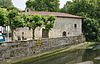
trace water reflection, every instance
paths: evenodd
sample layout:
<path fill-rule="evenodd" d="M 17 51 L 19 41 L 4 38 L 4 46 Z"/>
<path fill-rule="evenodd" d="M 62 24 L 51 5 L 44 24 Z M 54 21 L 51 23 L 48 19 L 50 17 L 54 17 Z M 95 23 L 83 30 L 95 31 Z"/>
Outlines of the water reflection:
<path fill-rule="evenodd" d="M 93 61 L 94 63 L 95 64 L 100 64 L 100 44 L 96 44 L 91 47 L 94 47 L 90 49 L 86 49 L 85 53 L 83 54 L 82 61 Z M 97 60 L 94 58 L 99 57 L 99 59 Z"/>

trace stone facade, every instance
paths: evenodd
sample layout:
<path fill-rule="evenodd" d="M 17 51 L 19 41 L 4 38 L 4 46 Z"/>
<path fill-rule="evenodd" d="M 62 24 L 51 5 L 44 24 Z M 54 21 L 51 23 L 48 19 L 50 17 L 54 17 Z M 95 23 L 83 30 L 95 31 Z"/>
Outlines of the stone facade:
<path fill-rule="evenodd" d="M 65 18 L 57 17 L 56 19 L 54 28 L 51 29 L 48 35 L 49 37 L 47 38 L 53 38 L 62 37 L 66 36 L 64 37 L 74 36 L 78 36 L 82 34 L 82 19 L 70 18 Z M 24 31 L 24 36 L 23 34 L 24 38 L 29 39 L 33 38 L 32 37 L 32 30 L 27 28 L 17 28 L 19 29 L 15 31 L 15 39 L 16 41 L 18 39 L 18 35 L 22 40 L 22 34 Z M 44 36 L 42 36 L 43 32 L 42 34 L 43 31 L 41 30 L 45 28 L 43 27 L 37 27 L 35 31 L 35 37 L 36 39 L 40 39 Z"/>
<path fill-rule="evenodd" d="M 32 30 L 27 27 L 23 27 L 25 28 L 17 28 L 14 32 L 14 39 L 17 40 L 27 40 L 25 39 L 29 40 L 27 39 L 32 39 Z"/>
<path fill-rule="evenodd" d="M 81 36 L 67 37 L 53 38 L 38 40 L 33 40 L 23 41 L 9 42 L 2 43 L 0 46 L 0 62 L 2 62 L 10 60 L 19 58 L 28 56 L 40 54 L 44 52 L 53 50 L 65 47 L 65 46 L 74 44 L 79 43 L 81 43 L 85 41 L 85 40 L 84 36 L 80 35 Z"/>
<path fill-rule="evenodd" d="M 81 19 L 67 18 L 57 18 L 56 20 L 55 27 L 50 31 L 49 36 L 50 38 L 63 37 L 63 35 L 64 37 L 63 32 L 66 32 L 66 35 L 64 35 L 68 37 L 69 36 L 78 36 L 82 34 L 82 21 L 81 23 L 82 20 Z"/>

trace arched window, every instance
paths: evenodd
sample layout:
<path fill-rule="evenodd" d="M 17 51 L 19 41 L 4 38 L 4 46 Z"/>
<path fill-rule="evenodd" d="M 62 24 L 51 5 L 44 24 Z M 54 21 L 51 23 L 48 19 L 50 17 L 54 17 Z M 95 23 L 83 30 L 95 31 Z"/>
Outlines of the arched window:
<path fill-rule="evenodd" d="M 30 10 L 31 9 L 27 8 L 26 7 L 25 12 L 30 12 Z"/>
<path fill-rule="evenodd" d="M 64 31 L 62 35 L 65 37 L 66 36 L 66 32 Z"/>

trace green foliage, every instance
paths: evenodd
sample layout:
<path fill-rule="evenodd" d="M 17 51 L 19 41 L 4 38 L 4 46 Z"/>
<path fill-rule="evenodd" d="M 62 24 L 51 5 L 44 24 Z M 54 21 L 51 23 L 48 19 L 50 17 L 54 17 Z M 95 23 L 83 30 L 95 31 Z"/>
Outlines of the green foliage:
<path fill-rule="evenodd" d="M 44 23 L 45 25 L 46 30 L 48 31 L 52 28 L 54 27 L 54 23 L 56 19 L 55 16 L 50 16 L 47 18 L 47 22 Z"/>
<path fill-rule="evenodd" d="M 73 0 L 72 2 L 70 1 L 69 0 L 61 11 L 62 12 L 64 12 L 72 14 L 81 16 L 85 17 L 84 21 L 83 22 L 83 33 L 86 37 L 86 40 L 89 41 L 99 41 L 100 39 L 100 33 L 99 35 L 100 31 L 100 18 L 99 20 L 100 16 L 100 1 L 98 0 Z"/>
<path fill-rule="evenodd" d="M 65 11 L 68 13 L 78 15 L 76 14 L 82 13 L 80 12 L 86 13 L 89 15 L 87 16 L 93 18 L 97 15 L 95 14 L 96 8 L 96 4 L 95 3 L 91 1 L 91 2 L 87 0 L 75 0 L 72 2 L 67 2 L 65 6 L 64 7 Z"/>
<path fill-rule="evenodd" d="M 18 16 L 18 11 L 14 10 L 10 10 L 8 14 L 8 18 L 11 19 L 12 19 L 16 16 Z"/>
<path fill-rule="evenodd" d="M 21 18 L 23 18 L 24 21 L 23 24 L 24 27 L 29 25 L 27 24 L 30 19 L 30 15 L 26 13 L 24 14 L 23 15 L 22 13 Z"/>
<path fill-rule="evenodd" d="M 29 18 L 28 26 L 32 28 L 34 28 L 38 27 L 42 25 L 41 16 L 42 15 L 36 14 L 32 15 L 31 15 L 27 18 Z"/>
<path fill-rule="evenodd" d="M 12 2 L 12 0 L 0 0 L 0 8 L 6 8 L 8 10 L 14 10 L 12 9 L 19 11 L 16 7 L 15 8 Z"/>
<path fill-rule="evenodd" d="M 5 8 L 13 7 L 12 0 L 0 0 L 0 7 Z"/>
<path fill-rule="evenodd" d="M 14 10 L 9 10 L 8 15 L 8 20 L 9 18 L 7 25 L 9 25 L 12 33 L 12 41 L 13 39 L 13 33 L 14 29 L 18 28 L 19 27 L 23 27 L 23 23 L 24 21 L 21 17 L 20 15 L 19 17 L 18 11 Z"/>
<path fill-rule="evenodd" d="M 0 26 L 5 26 L 5 22 L 7 19 L 7 11 L 2 9 L 0 9 Z"/>
<path fill-rule="evenodd" d="M 59 9 L 59 0 L 28 0 L 26 4 L 28 8 L 32 9 L 30 10 L 41 11 L 58 11 Z"/>
<path fill-rule="evenodd" d="M 23 17 L 25 21 L 26 22 L 23 22 L 27 24 L 25 25 L 31 28 L 32 28 L 33 32 L 33 40 L 35 36 L 34 33 L 34 32 L 36 28 L 36 27 L 40 27 L 43 23 L 41 19 L 42 19 L 41 16 L 42 15 L 36 14 L 32 15 L 24 14 Z"/>
<path fill-rule="evenodd" d="M 83 23 L 83 32 L 86 37 L 87 41 L 98 41 L 98 37 L 100 37 L 100 32 L 99 34 L 100 30 L 100 26 L 98 22 L 94 19 L 88 18 L 86 18 Z"/>
<path fill-rule="evenodd" d="M 13 29 L 15 29 L 19 27 L 23 27 L 24 19 L 19 16 L 17 16 L 12 19 L 13 20 L 12 25 Z"/>

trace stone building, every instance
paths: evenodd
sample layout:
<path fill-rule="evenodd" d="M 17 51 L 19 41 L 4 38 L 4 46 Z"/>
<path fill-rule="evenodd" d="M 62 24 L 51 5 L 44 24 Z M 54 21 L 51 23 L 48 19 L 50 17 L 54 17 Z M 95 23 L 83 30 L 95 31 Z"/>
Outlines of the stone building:
<path fill-rule="evenodd" d="M 84 19 L 80 16 L 77 16 L 69 14 L 56 12 L 50 12 L 36 11 L 31 11 L 28 9 L 27 8 L 25 12 L 31 14 L 39 14 L 48 16 L 49 15 L 53 15 L 57 17 L 56 19 L 54 28 L 51 29 L 49 33 L 45 32 L 45 28 L 43 27 L 37 27 L 35 31 L 35 37 L 36 39 L 45 38 L 50 38 L 65 37 L 74 36 L 78 36 L 82 34 L 82 19 Z M 31 39 L 32 37 L 32 30 L 30 28 L 26 27 L 27 28 L 18 28 L 16 29 L 14 35 L 15 33 L 15 39 Z"/>

